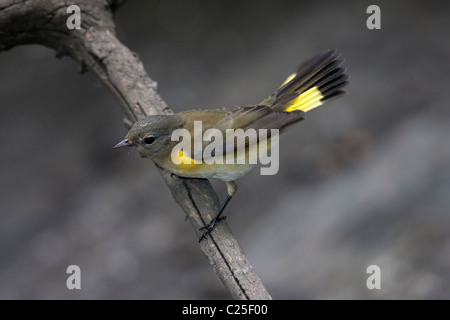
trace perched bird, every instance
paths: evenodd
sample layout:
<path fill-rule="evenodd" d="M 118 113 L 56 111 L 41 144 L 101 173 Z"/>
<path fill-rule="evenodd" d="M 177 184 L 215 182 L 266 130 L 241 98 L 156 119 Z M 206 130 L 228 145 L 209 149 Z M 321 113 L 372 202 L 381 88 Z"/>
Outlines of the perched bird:
<path fill-rule="evenodd" d="M 250 171 L 256 165 L 247 161 L 242 161 L 242 155 L 248 160 L 250 153 L 254 148 L 261 147 L 263 139 L 253 139 L 249 136 L 239 137 L 249 129 L 261 130 L 266 128 L 269 133 L 264 149 L 271 149 L 271 138 L 270 134 L 275 128 L 281 132 L 304 119 L 305 113 L 321 105 L 326 101 L 340 97 L 346 93 L 342 89 L 347 83 L 347 76 L 344 68 L 340 66 L 344 61 L 334 49 L 312 57 L 302 64 L 295 73 L 291 74 L 275 92 L 259 104 L 251 106 L 234 107 L 215 109 L 195 109 L 182 112 L 172 115 L 160 115 L 150 116 L 135 123 L 122 141 L 113 148 L 126 147 L 135 147 L 143 156 L 151 158 L 157 165 L 181 177 L 194 178 L 214 178 L 226 182 L 228 194 L 219 211 L 208 225 L 203 228 L 205 230 L 199 241 L 203 239 L 213 230 L 216 223 L 222 219 L 221 214 L 237 189 L 235 181 Z M 219 152 L 211 152 L 209 157 L 221 159 L 231 154 L 239 160 L 229 164 L 225 161 L 208 162 L 204 152 L 209 144 L 204 139 L 204 135 L 208 129 L 214 129 L 225 136 L 229 129 L 233 129 L 237 132 L 236 139 L 223 139 L 222 148 L 214 150 Z M 189 133 L 194 148 L 175 149 L 179 142 L 173 137 L 173 133 L 181 129 L 185 133 Z M 195 128 L 196 121 L 201 121 L 201 131 Z M 237 154 L 244 149 L 245 154 Z"/>

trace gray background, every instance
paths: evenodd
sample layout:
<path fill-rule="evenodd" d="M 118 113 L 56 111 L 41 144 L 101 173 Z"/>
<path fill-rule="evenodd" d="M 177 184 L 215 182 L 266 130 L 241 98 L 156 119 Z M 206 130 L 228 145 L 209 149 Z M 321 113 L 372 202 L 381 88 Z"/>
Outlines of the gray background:
<path fill-rule="evenodd" d="M 176 112 L 195 107 L 207 108 L 254 104 L 266 97 L 305 59 L 328 48 L 338 48 L 345 57 L 350 83 L 347 96 L 308 113 L 307 119 L 280 138 L 280 172 L 274 176 L 260 176 L 257 169 L 238 182 L 239 190 L 227 209 L 228 222 L 272 296 L 279 299 L 411 299 L 450 298 L 450 139 L 450 77 L 449 4 L 443 1 L 380 1 L 382 30 L 366 29 L 366 8 L 373 2 L 361 1 L 134 1 L 120 8 L 116 16 L 118 37 L 132 50 L 138 53 L 149 75 L 158 82 L 161 95 Z M 196 236 L 151 162 L 132 151 L 111 149 L 127 133 L 122 124 L 123 113 L 114 99 L 93 74 L 78 75 L 75 63 L 67 57 L 57 61 L 53 51 L 37 46 L 27 46 L 0 53 L 0 167 L 0 298 L 73 299 L 85 298 L 211 299 L 230 298 L 199 249 Z M 82 269 L 82 291 L 69 291 L 66 287 L 66 268 L 75 263 Z M 382 271 L 381 291 L 366 289 L 366 268 L 375 263 Z M 227 193 L 222 183 L 213 183 L 222 198 Z"/>

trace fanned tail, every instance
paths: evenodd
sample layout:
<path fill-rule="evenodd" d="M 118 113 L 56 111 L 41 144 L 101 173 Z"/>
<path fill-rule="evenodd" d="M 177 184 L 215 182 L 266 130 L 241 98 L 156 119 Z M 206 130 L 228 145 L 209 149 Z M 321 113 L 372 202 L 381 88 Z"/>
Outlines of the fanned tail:
<path fill-rule="evenodd" d="M 346 95 L 342 88 L 349 83 L 345 80 L 349 77 L 345 74 L 345 70 L 341 65 L 344 61 L 337 52 L 336 50 L 330 50 L 326 52 L 315 56 L 303 63 L 295 73 L 289 76 L 281 86 L 268 98 L 259 104 L 270 106 L 276 111 L 289 112 L 296 110 L 307 112 L 321 105 L 325 102 Z"/>

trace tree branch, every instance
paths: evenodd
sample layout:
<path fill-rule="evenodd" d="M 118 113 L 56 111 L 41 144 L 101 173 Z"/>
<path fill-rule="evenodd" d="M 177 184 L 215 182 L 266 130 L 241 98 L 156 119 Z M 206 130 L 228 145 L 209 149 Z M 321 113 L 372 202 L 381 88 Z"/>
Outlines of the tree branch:
<path fill-rule="evenodd" d="M 90 70 L 96 74 L 118 100 L 128 119 L 133 122 L 149 115 L 173 113 L 157 93 L 157 83 L 148 77 L 139 58 L 116 39 L 112 11 L 125 1 L 121 0 L 37 0 L 33 1 L 21 0 L 5 0 L 0 5 L 0 51 L 7 50 L 17 45 L 26 44 L 40 44 L 55 49 L 58 57 L 69 54 L 79 65 L 80 71 Z M 224 220 L 215 229 L 200 245 L 202 250 L 215 270 L 217 274 L 234 298 L 243 299 L 272 299 L 269 295 Z M 194 228 L 198 238 L 202 233 L 198 230 L 207 224 L 219 207 L 219 201 L 208 180 L 180 178 L 158 167 L 174 198 L 184 211 Z M 74 4 L 81 8 L 81 30 L 69 30 L 65 24 L 70 14 L 66 13 L 67 7 Z"/>

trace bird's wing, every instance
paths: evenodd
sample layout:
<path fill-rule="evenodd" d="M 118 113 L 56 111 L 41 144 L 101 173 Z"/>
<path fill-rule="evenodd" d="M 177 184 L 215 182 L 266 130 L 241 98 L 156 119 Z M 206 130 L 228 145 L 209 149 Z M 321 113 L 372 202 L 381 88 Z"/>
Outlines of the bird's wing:
<path fill-rule="evenodd" d="M 223 155 L 243 148 L 247 148 L 260 140 L 270 138 L 271 129 L 277 129 L 281 132 L 291 125 L 303 119 L 304 112 L 300 111 L 296 111 L 288 113 L 275 111 L 271 108 L 267 106 L 251 106 L 247 107 L 241 107 L 225 108 L 226 112 L 221 120 L 215 123 L 214 127 L 220 130 L 223 135 Z M 233 129 L 234 139 L 226 139 L 227 129 Z M 259 138 L 260 129 L 267 129 L 267 135 L 263 136 Z"/>

